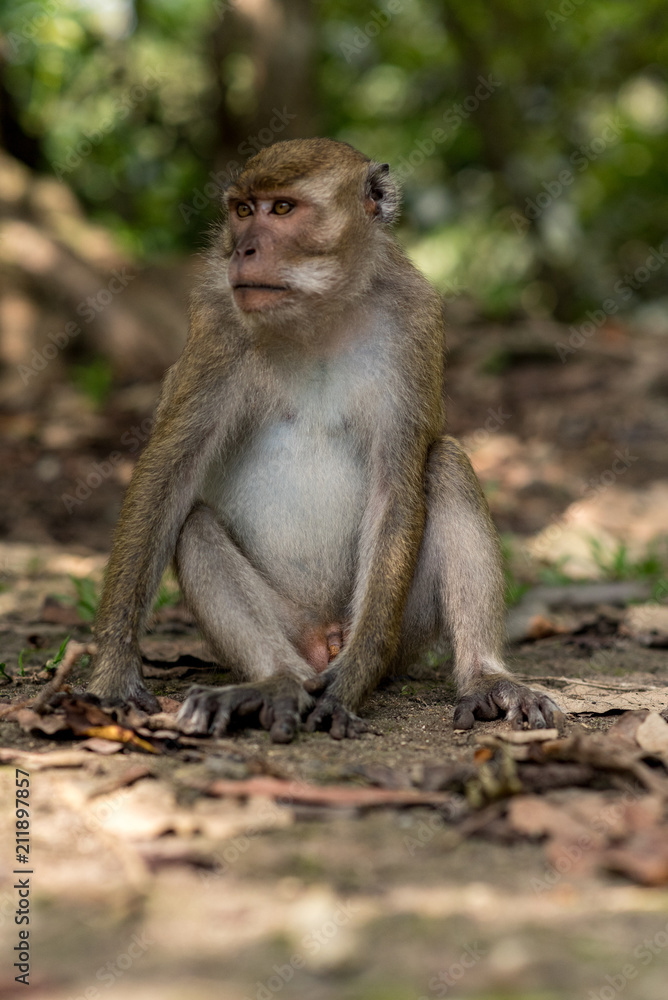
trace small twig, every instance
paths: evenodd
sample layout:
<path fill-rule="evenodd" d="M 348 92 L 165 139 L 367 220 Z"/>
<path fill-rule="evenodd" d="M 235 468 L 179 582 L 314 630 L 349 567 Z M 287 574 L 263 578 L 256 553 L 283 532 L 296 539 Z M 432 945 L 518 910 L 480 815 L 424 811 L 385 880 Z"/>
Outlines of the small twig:
<path fill-rule="evenodd" d="M 61 689 L 66 679 L 81 656 L 85 654 L 95 655 L 98 646 L 94 643 L 80 643 L 74 640 L 70 640 L 52 678 L 32 702 L 29 706 L 38 713 L 47 703 L 53 694 Z"/>
<path fill-rule="evenodd" d="M 627 693 L 660 690 L 659 686 L 651 685 L 640 685 L 631 687 L 612 683 L 599 682 L 585 679 L 561 676 L 545 675 L 537 675 L 515 674 L 514 676 L 523 681 L 530 683 L 549 681 L 573 684 L 583 685 L 598 689 L 616 691 Z"/>

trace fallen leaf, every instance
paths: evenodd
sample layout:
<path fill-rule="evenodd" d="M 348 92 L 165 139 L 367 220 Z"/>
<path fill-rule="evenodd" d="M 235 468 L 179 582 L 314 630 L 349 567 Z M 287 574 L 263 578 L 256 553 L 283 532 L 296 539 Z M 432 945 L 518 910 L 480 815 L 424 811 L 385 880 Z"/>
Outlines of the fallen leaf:
<path fill-rule="evenodd" d="M 41 715 L 29 708 L 21 708 L 7 717 L 16 721 L 25 732 L 50 736 L 60 732 L 69 732 L 70 728 L 62 714 Z"/>
<path fill-rule="evenodd" d="M 624 631 L 633 637 L 638 638 L 655 632 L 664 636 L 668 634 L 668 606 L 651 603 L 632 605 L 626 609 L 624 617 Z"/>
<path fill-rule="evenodd" d="M 556 804 L 542 797 L 534 796 L 518 796 L 510 800 L 508 807 L 508 817 L 514 829 L 528 836 L 558 836 L 563 839 L 570 839 L 574 841 L 588 833 L 587 827 L 581 821 L 570 815 L 561 803 Z"/>
<path fill-rule="evenodd" d="M 608 739 L 614 740 L 617 744 L 622 745 L 627 749 L 633 750 L 637 745 L 636 734 L 639 727 L 649 714 L 649 710 L 642 710 L 630 711 L 626 712 L 618 719 L 613 724 L 607 732 Z"/>
<path fill-rule="evenodd" d="M 79 748 L 103 755 L 110 755 L 118 752 L 123 749 L 124 744 L 119 741 L 114 743 L 110 740 L 97 737 L 92 737 L 79 744 Z"/>
<path fill-rule="evenodd" d="M 529 640 L 537 640 L 553 636 L 554 635 L 566 633 L 568 630 L 562 625 L 541 614 L 536 614 L 529 620 L 526 631 L 526 638 Z"/>
<path fill-rule="evenodd" d="M 641 747 L 648 752 L 664 758 L 664 762 L 668 762 L 668 723 L 657 713 L 652 712 L 640 724 L 635 735 L 636 740 Z"/>
<path fill-rule="evenodd" d="M 117 724 L 112 724 L 104 726 L 94 726 L 84 730 L 84 735 L 88 735 L 96 738 L 100 738 L 105 740 L 116 741 L 134 748 L 143 750 L 147 752 L 156 754 L 160 752 L 156 747 L 130 730 L 125 729 Z"/>
<path fill-rule="evenodd" d="M 619 712 L 633 710 L 648 709 L 660 712 L 668 705 L 668 689 L 659 687 L 651 689 L 644 687 L 638 689 L 630 688 L 626 690 L 606 690 L 599 686 L 595 687 L 587 682 L 574 681 L 561 688 L 548 688 L 532 683 L 533 689 L 547 695 L 556 700 L 564 712 L 572 714 L 605 714 L 609 712 Z"/>
<path fill-rule="evenodd" d="M 164 696 L 159 696 L 157 699 L 162 709 L 163 713 L 172 716 L 178 713 L 178 712 L 182 706 L 182 702 L 176 699 Z"/>
<path fill-rule="evenodd" d="M 538 743 L 556 739 L 560 736 L 558 729 L 544 729 L 542 730 L 513 730 L 501 731 L 497 735 L 501 741 L 518 745 L 532 743 Z"/>
<path fill-rule="evenodd" d="M 602 856 L 602 864 L 610 870 L 621 873 L 643 885 L 656 886 L 668 884 L 668 826 L 664 825 L 637 834 L 624 845 L 610 849 Z"/>

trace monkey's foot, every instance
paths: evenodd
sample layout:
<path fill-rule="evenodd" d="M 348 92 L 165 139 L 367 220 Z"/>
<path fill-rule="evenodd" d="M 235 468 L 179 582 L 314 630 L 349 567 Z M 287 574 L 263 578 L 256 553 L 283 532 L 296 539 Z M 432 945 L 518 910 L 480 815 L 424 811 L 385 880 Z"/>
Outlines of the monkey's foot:
<path fill-rule="evenodd" d="M 514 728 L 521 729 L 526 724 L 529 729 L 551 728 L 554 724 L 554 713 L 561 713 L 559 707 L 550 697 L 506 678 L 496 679 L 488 677 L 483 680 L 479 687 L 462 696 L 455 707 L 453 725 L 454 729 L 471 729 L 476 719 L 485 721 L 494 720 L 505 713 L 507 720 L 511 722 Z"/>
<path fill-rule="evenodd" d="M 96 696 L 103 705 L 120 706 L 131 703 L 141 710 L 149 714 L 154 714 L 162 711 L 161 707 L 155 696 L 145 687 L 141 673 L 140 660 L 138 665 L 132 662 L 125 671 L 117 669 L 117 663 L 111 660 L 111 667 L 98 657 L 96 661 L 96 667 L 92 678 L 87 687 L 87 693 Z M 120 680 L 115 679 L 120 676 Z"/>
<path fill-rule="evenodd" d="M 359 717 L 345 708 L 341 702 L 332 694 L 324 694 L 318 701 L 315 707 L 306 720 L 306 731 L 311 732 L 318 730 L 329 731 L 331 738 L 339 740 L 345 738 L 358 738 L 364 733 L 369 731 L 367 724 Z"/>
<path fill-rule="evenodd" d="M 283 680 L 278 683 L 271 681 L 234 685 L 222 687 L 193 686 L 189 691 L 185 701 L 178 714 L 177 720 L 184 733 L 193 734 L 197 733 L 224 736 L 234 724 L 243 718 L 249 724 L 254 714 L 262 728 L 269 730 L 271 739 L 274 743 L 288 743 L 292 741 L 299 727 L 301 715 L 312 701 L 300 685 Z"/>

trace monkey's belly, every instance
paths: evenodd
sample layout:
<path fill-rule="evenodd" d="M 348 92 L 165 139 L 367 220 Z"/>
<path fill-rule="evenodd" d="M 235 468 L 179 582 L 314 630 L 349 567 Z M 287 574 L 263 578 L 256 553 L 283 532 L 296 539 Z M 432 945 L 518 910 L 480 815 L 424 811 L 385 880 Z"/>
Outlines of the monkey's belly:
<path fill-rule="evenodd" d="M 342 433 L 304 431 L 297 423 L 287 421 L 264 429 L 244 452 L 223 468 L 212 468 L 202 497 L 216 512 L 239 548 L 281 593 L 314 612 L 319 620 L 342 618 L 347 610 L 352 594 L 357 563 L 356 554 L 359 527 L 367 493 L 367 484 L 362 461 L 356 455 L 350 440 Z"/>

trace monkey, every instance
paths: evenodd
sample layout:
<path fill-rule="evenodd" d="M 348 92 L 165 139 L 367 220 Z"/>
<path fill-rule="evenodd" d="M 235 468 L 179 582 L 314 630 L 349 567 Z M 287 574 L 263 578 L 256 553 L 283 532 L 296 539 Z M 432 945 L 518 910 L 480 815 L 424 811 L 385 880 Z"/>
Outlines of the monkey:
<path fill-rule="evenodd" d="M 246 719 L 269 730 L 273 742 L 289 743 L 301 728 L 327 730 L 334 739 L 358 737 L 366 728 L 358 709 L 388 671 L 400 672 L 439 639 L 451 643 L 458 694 L 453 726 L 463 729 L 504 714 L 515 726 L 551 727 L 557 706 L 547 697 L 516 682 L 503 663 L 504 585 L 499 543 L 481 486 L 462 447 L 445 432 L 445 332 L 441 297 L 404 254 L 391 230 L 399 209 L 399 193 L 388 168 L 345 143 L 323 138 L 279 142 L 254 155 L 227 188 L 223 216 L 192 299 L 190 331 L 182 355 L 165 377 L 152 436 L 135 469 L 118 522 L 94 628 L 98 649 L 89 691 L 105 701 L 129 701 L 150 712 L 158 703 L 144 684 L 138 640 L 165 566 L 173 559 L 184 598 L 217 662 L 233 670 L 235 683 L 221 687 L 194 685 L 177 716 L 183 732 L 223 735 Z"/>

